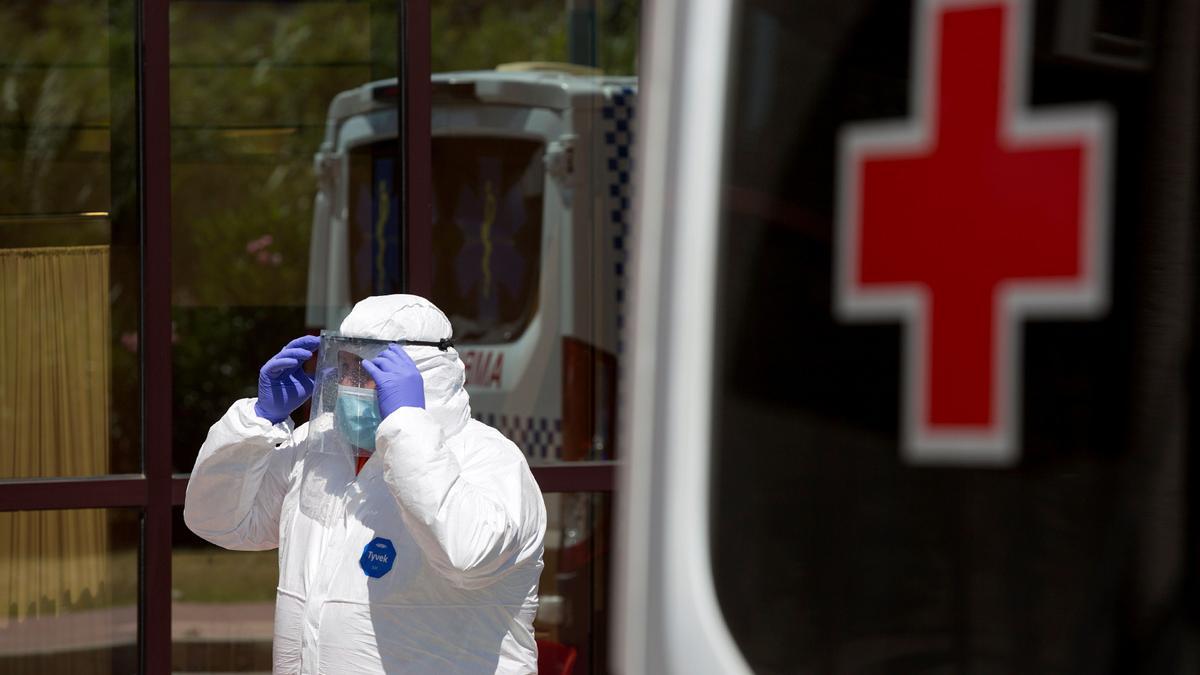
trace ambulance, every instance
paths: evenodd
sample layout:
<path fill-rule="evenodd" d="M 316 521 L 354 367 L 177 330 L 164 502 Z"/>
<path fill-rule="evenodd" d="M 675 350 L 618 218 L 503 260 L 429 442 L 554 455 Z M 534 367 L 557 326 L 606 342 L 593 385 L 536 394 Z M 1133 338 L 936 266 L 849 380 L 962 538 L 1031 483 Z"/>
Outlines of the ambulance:
<path fill-rule="evenodd" d="M 475 417 L 500 429 L 526 453 L 531 462 L 613 459 L 616 376 L 624 317 L 631 160 L 637 78 L 601 76 L 598 71 L 568 64 L 520 63 L 483 71 L 435 74 L 432 87 L 432 299 L 447 313 L 455 329 L 455 343 L 467 366 L 467 384 Z M 312 228 L 307 324 L 314 328 L 336 327 L 358 298 L 402 290 L 402 246 L 396 189 L 398 82 L 391 78 L 339 93 L 330 104 L 324 140 L 314 160 L 319 184 Z"/>

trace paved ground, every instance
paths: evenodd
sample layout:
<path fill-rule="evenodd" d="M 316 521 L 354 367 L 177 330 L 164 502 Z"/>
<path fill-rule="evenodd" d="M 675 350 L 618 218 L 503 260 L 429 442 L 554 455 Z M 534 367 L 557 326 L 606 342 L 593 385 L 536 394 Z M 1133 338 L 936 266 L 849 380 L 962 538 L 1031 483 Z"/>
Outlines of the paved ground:
<path fill-rule="evenodd" d="M 203 641 L 271 641 L 273 636 L 274 603 L 237 603 L 221 604 L 199 603 L 178 603 L 173 604 L 172 633 L 174 641 L 188 640 Z"/>
<path fill-rule="evenodd" d="M 0 618 L 0 657 L 24 654 L 38 654 L 110 648 L 135 644 L 137 635 L 137 610 L 133 605 L 70 613 L 59 616 L 38 618 L 15 622 Z M 273 603 L 240 603 L 218 604 L 177 602 L 173 604 L 172 632 L 173 642 L 207 642 L 222 643 L 271 642 L 273 631 Z"/>

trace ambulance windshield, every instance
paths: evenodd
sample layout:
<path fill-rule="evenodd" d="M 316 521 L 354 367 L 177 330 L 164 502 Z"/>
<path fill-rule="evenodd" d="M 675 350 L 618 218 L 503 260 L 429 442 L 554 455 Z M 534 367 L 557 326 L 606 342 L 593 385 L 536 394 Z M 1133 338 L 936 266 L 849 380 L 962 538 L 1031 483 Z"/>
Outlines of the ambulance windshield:
<path fill-rule="evenodd" d="M 503 343 L 518 339 L 537 309 L 544 182 L 542 142 L 520 138 L 443 136 L 432 139 L 433 193 L 434 284 L 432 298 L 447 314 L 455 328 L 456 340 L 461 343 Z"/>

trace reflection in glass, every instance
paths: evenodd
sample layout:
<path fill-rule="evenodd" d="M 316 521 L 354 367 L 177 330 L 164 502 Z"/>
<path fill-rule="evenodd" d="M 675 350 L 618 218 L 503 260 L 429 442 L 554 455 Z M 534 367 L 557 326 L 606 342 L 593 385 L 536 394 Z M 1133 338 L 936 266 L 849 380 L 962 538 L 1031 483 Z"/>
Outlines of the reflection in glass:
<path fill-rule="evenodd" d="M 461 70 L 492 69 L 501 64 L 523 62 L 571 62 L 599 68 L 609 74 L 633 74 L 636 69 L 641 2 L 637 0 L 616 0 L 600 3 L 553 0 L 522 0 L 518 2 L 487 2 L 483 0 L 431 0 L 432 68 L 434 73 Z"/>
<path fill-rule="evenodd" d="M 132 3 L 67 1 L 54 3 L 10 2 L 0 8 L 0 176 L 0 330 L 0 349 L 9 360 L 0 377 L 0 478 L 76 476 L 138 471 L 139 424 L 137 402 L 138 231 Z"/>
<path fill-rule="evenodd" d="M 611 76 L 635 73 L 640 2 L 624 0 L 609 3 L 535 2 L 484 3 L 473 0 L 436 0 L 431 3 L 432 67 L 434 74 L 434 139 L 433 298 L 452 315 L 462 343 L 474 347 L 463 350 L 476 416 L 506 432 L 534 460 L 612 458 L 612 438 L 604 433 L 612 417 L 602 408 L 608 396 L 587 384 L 607 382 L 609 367 L 619 351 L 619 300 L 620 252 L 605 250 L 622 245 L 623 195 L 617 175 L 629 167 L 628 147 L 617 156 L 622 141 L 631 143 L 632 110 L 620 98 L 635 82 L 619 82 Z M 525 189 L 518 200 L 511 189 L 489 195 L 489 175 L 516 172 L 521 164 L 509 162 L 502 171 L 487 163 L 501 156 L 514 160 L 536 139 L 544 142 L 519 184 L 525 188 L 544 178 L 545 192 Z M 545 278 L 555 293 L 540 298 L 535 287 Z M 487 236 L 493 229 L 511 234 L 494 245 Z M 530 321 L 539 328 L 537 335 L 522 335 Z M 524 356 L 532 350 L 546 356 L 532 361 Z M 551 85 L 557 92 L 535 91 Z M 585 90 L 595 98 L 584 104 Z M 507 346 L 519 338 L 526 344 Z"/>
<path fill-rule="evenodd" d="M 531 463 L 616 459 L 615 438 L 618 383 L 623 346 L 630 194 L 637 93 L 636 67 L 640 3 L 634 0 L 601 3 L 532 1 L 487 3 L 470 0 L 436 0 L 431 3 L 433 200 L 430 265 L 431 297 L 453 318 L 475 417 L 501 431 L 521 448 Z"/>
<path fill-rule="evenodd" d="M 175 541 L 172 558 L 172 671 L 183 673 L 214 672 L 271 672 L 275 594 L 278 578 L 278 558 L 276 550 L 251 552 L 226 550 L 212 545 L 193 535 L 182 520 L 182 508 L 175 509 Z"/>
<path fill-rule="evenodd" d="M 311 330 L 305 323 L 310 238 L 317 185 L 312 162 L 322 143 L 328 107 L 337 93 L 377 79 L 395 76 L 397 19 L 395 2 L 214 2 L 184 0 L 171 3 L 171 25 L 187 27 L 171 32 L 172 235 L 172 297 L 175 334 L 173 407 L 174 461 L 177 471 L 189 471 L 209 426 L 238 398 L 254 395 L 259 367 L 286 342 Z M 301 421 L 308 416 L 304 408 L 295 414 Z"/>
<path fill-rule="evenodd" d="M 337 307 L 370 294 L 394 292 L 403 285 L 397 192 L 395 81 L 395 4 L 383 2 L 223 2 L 173 1 L 173 22 L 190 30 L 172 33 L 172 111 L 175 358 L 175 465 L 186 472 L 213 421 L 238 397 L 254 395 L 255 374 L 264 360 L 297 334 L 337 326 Z M 433 279 L 454 280 L 456 257 L 471 237 L 478 242 L 461 273 L 494 280 L 456 298 L 439 291 L 433 299 L 454 316 L 457 333 L 500 342 L 531 334 L 549 268 L 556 288 L 564 286 L 564 250 L 545 256 L 546 247 L 573 238 L 580 246 L 569 254 L 577 277 L 571 306 L 558 302 L 524 352 L 537 362 L 526 368 L 495 350 L 463 348 L 474 409 L 536 459 L 612 459 L 618 344 L 617 283 L 593 281 L 593 269 L 617 275 L 615 228 L 625 227 L 635 82 L 600 78 L 594 70 L 561 68 L 591 78 L 570 115 L 532 101 L 529 115 L 510 104 L 495 105 L 449 133 L 434 120 L 434 250 L 409 254 L 432 260 Z M 258 625 L 274 591 L 275 552 L 252 554 L 219 551 L 199 542 L 178 540 L 174 562 L 176 592 L 175 669 L 268 668 Z M 544 656 L 575 654 L 575 672 L 605 672 L 607 496 L 548 495 L 551 517 L 538 628 Z M 514 61 L 565 61 L 569 55 L 565 3 L 466 3 L 432 2 L 432 70 L 486 69 Z M 593 16 L 598 66 L 609 73 L 634 73 L 638 4 L 618 1 Z M 519 369 L 530 374 L 518 395 L 498 386 Z M 479 214 L 465 229 L 452 224 L 456 204 Z M 504 290 L 492 307 L 483 300 L 484 287 Z M 580 219 L 560 217 L 573 195 Z M 578 317 L 578 326 L 563 332 L 560 314 Z M 535 68 L 507 76 L 512 80 L 540 78 Z M 346 280 L 330 281 L 334 255 Z M 312 301 L 314 285 L 335 297 Z M 528 407 L 541 391 L 547 392 L 538 411 Z M 607 115 L 597 103 L 601 95 L 613 102 Z M 244 563 L 246 579 L 227 580 Z M 435 83 L 435 116 L 444 102 Z M 517 117 L 530 119 L 529 129 L 513 126 Z M 564 387 L 579 393 L 563 402 Z M 567 182 L 569 167 L 582 168 Z M 440 109 L 450 115 L 457 101 Z"/>
<path fill-rule="evenodd" d="M 541 257 L 544 180 L 544 143 L 512 135 L 484 136 L 478 127 L 465 136 L 437 135 L 432 141 L 432 182 L 433 250 L 429 256 L 434 279 L 431 297 L 452 321 L 456 345 L 511 342 L 520 336 L 536 311 Z M 359 298 L 401 287 L 395 170 L 397 145 L 394 130 L 386 140 L 356 143 L 351 130 L 338 135 L 348 147 L 349 184 L 344 194 L 323 195 L 328 203 L 345 203 L 348 210 L 345 258 L 331 259 L 322 271 L 326 277 L 347 276 L 351 298 Z M 382 117 L 369 107 L 359 116 L 336 120 L 352 130 L 357 122 Z M 330 326 L 350 309 L 344 302 L 325 317 Z"/>
<path fill-rule="evenodd" d="M 540 673 L 573 673 L 579 675 L 607 673 L 608 590 L 609 586 L 609 539 L 611 535 L 611 497 L 602 493 L 553 493 L 545 495 L 548 516 L 544 560 L 545 564 L 539 586 L 539 610 L 535 622 L 535 635 L 538 641 Z"/>
<path fill-rule="evenodd" d="M 572 64 L 526 64 L 484 72 L 435 74 L 433 85 L 433 212 L 429 264 L 433 299 L 453 318 L 474 415 L 511 438 L 532 462 L 615 459 L 616 392 L 626 303 L 627 243 L 631 234 L 629 182 L 636 115 L 636 78 L 604 76 Z"/>
<path fill-rule="evenodd" d="M 77 673 L 103 675 L 134 673 L 138 671 L 137 632 L 137 551 L 139 532 L 139 515 L 133 510 L 73 510 L 0 513 L 0 642 L 0 673 Z"/>
<path fill-rule="evenodd" d="M 434 296 L 453 324 L 457 344 L 510 342 L 520 336 L 536 309 L 539 276 L 543 204 L 543 143 L 519 138 L 439 137 L 432 140 L 433 154 L 435 251 L 433 256 Z"/>

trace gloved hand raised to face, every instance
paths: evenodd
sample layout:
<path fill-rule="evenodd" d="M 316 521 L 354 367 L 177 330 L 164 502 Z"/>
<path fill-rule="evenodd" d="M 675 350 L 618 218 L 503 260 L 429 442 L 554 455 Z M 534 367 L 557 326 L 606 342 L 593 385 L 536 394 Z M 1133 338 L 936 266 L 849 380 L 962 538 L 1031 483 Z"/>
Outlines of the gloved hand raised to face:
<path fill-rule="evenodd" d="M 377 394 L 381 418 L 386 419 L 392 412 L 401 407 L 425 408 L 424 383 L 419 371 L 412 359 L 400 346 L 392 344 L 374 359 L 362 361 L 363 367 L 376 382 Z"/>
<path fill-rule="evenodd" d="M 303 336 L 290 342 L 261 368 L 258 383 L 258 398 L 254 408 L 256 413 L 274 424 L 279 423 L 310 398 L 314 390 L 314 379 L 303 370 L 303 365 L 320 346 L 320 338 L 316 336 Z"/>

